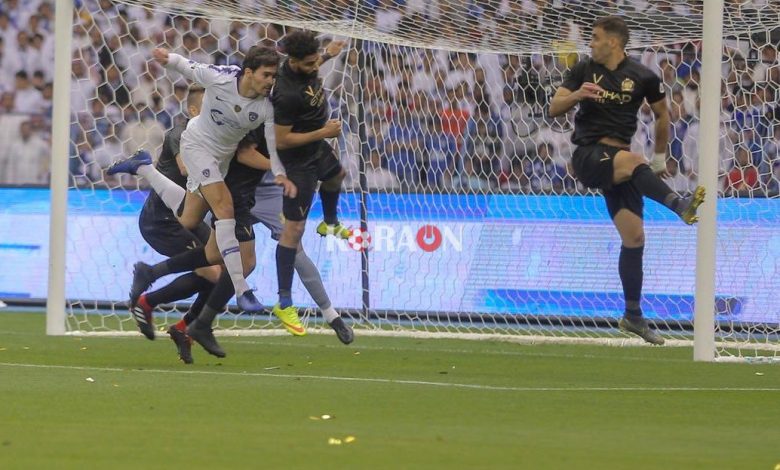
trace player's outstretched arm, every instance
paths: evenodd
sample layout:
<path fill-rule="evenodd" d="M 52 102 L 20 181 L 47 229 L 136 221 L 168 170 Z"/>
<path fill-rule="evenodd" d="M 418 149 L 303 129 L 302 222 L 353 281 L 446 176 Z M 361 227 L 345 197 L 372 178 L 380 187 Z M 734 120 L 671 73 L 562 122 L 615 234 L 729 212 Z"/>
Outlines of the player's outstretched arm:
<path fill-rule="evenodd" d="M 320 64 L 324 63 L 334 57 L 338 56 L 346 45 L 346 41 L 331 41 L 325 49 L 324 53 L 320 57 Z"/>
<path fill-rule="evenodd" d="M 169 56 L 170 52 L 164 48 L 155 48 L 152 53 L 153 58 L 163 66 L 167 66 L 169 61 Z"/>
<path fill-rule="evenodd" d="M 585 99 L 597 99 L 601 96 L 598 94 L 604 90 L 598 85 L 591 82 L 584 82 L 577 91 L 572 91 L 562 86 L 558 88 L 550 103 L 548 113 L 549 117 L 553 117 L 564 114 L 581 101 Z"/>
<path fill-rule="evenodd" d="M 153 58 L 168 70 L 174 70 L 182 75 L 187 79 L 196 83 L 204 87 L 207 87 L 213 84 L 219 79 L 220 73 L 219 69 L 208 65 L 189 60 L 178 54 L 172 53 L 166 49 L 162 48 L 155 48 L 152 53 Z"/>

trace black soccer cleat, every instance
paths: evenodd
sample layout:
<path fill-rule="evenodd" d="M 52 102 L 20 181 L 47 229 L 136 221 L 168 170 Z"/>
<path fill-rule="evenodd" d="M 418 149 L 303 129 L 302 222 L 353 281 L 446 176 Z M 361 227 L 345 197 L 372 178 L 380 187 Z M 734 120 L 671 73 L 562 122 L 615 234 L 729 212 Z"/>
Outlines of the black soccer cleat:
<path fill-rule="evenodd" d="M 153 273 L 152 266 L 142 262 L 139 262 L 134 265 L 132 286 L 129 293 L 131 310 L 135 308 L 139 298 L 143 292 L 147 290 L 151 286 L 155 280 Z"/>
<path fill-rule="evenodd" d="M 213 334 L 213 330 L 209 327 L 201 327 L 198 321 L 195 321 L 187 327 L 187 335 L 200 345 L 210 354 L 220 358 L 226 357 L 226 353 L 217 342 Z"/>
<path fill-rule="evenodd" d="M 184 331 L 178 330 L 174 324 L 168 328 L 167 332 L 173 342 L 175 343 L 180 360 L 186 364 L 192 364 L 194 361 L 191 352 L 191 346 L 192 340 Z"/>
<path fill-rule="evenodd" d="M 646 319 L 640 316 L 633 318 L 625 314 L 619 321 L 618 325 L 620 329 L 626 332 L 634 334 L 640 337 L 648 343 L 656 345 L 663 345 L 665 342 L 664 338 L 650 327 Z"/>
<path fill-rule="evenodd" d="M 153 307 L 148 304 L 145 295 L 141 295 L 131 309 L 131 313 L 139 330 L 148 340 L 155 340 L 155 334 L 153 318 Z"/>
<path fill-rule="evenodd" d="M 354 333 L 352 328 L 345 323 L 341 317 L 338 317 L 329 323 L 329 325 L 336 333 L 339 340 L 344 344 L 349 344 L 353 342 L 354 338 Z"/>

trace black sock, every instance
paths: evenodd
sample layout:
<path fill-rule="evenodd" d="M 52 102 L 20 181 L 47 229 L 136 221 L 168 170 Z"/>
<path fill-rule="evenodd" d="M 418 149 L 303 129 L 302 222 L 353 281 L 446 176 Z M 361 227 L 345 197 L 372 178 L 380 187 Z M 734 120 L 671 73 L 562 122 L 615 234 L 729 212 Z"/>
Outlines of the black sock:
<path fill-rule="evenodd" d="M 320 189 L 319 193 L 322 205 L 323 214 L 324 220 L 327 224 L 332 225 L 338 224 L 338 217 L 337 210 L 340 191 L 328 191 Z"/>
<path fill-rule="evenodd" d="M 669 187 L 663 180 L 656 175 L 647 164 L 640 164 L 634 171 L 631 178 L 635 185 L 643 195 L 655 201 L 660 203 L 673 211 L 677 213 L 680 199 Z"/>
<path fill-rule="evenodd" d="M 183 318 L 184 322 L 188 325 L 198 317 L 205 305 L 209 297 L 215 286 L 210 281 L 204 289 L 201 289 L 196 298 Z"/>
<path fill-rule="evenodd" d="M 214 286 L 202 311 L 198 317 L 198 323 L 203 326 L 210 326 L 218 313 L 223 311 L 226 305 L 230 299 L 235 293 L 234 287 L 229 273 L 224 269 L 217 283 Z"/>
<path fill-rule="evenodd" d="M 644 247 L 629 248 L 621 245 L 619 260 L 619 273 L 623 289 L 627 315 L 632 316 L 641 316 L 642 314 L 640 306 L 643 278 L 643 253 Z"/>
<path fill-rule="evenodd" d="M 278 243 L 276 253 L 277 275 L 278 280 L 280 308 L 285 308 L 292 305 L 291 292 L 291 288 L 293 280 L 295 259 L 298 249 L 285 247 Z"/>
<path fill-rule="evenodd" d="M 146 295 L 147 302 L 152 306 L 173 302 L 179 300 L 185 299 L 200 291 L 206 286 L 212 283 L 194 273 L 188 273 L 178 277 L 165 286 Z"/>
<path fill-rule="evenodd" d="M 170 258 L 153 266 L 153 272 L 157 279 L 168 274 L 192 271 L 198 268 L 211 265 L 207 259 L 204 247 L 199 247 L 194 249 L 188 250 L 181 254 Z"/>

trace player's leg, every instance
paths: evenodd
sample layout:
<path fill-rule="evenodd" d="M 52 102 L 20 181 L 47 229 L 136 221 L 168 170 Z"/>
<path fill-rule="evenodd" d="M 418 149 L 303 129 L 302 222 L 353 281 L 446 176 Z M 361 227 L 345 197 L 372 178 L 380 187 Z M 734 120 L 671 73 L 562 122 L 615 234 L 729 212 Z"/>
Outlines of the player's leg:
<path fill-rule="evenodd" d="M 187 328 L 187 334 L 204 348 L 207 352 L 218 357 L 225 357 L 225 353 L 214 337 L 212 329 L 213 322 L 217 315 L 222 312 L 230 299 L 235 293 L 230 274 L 223 272 L 202 310 L 195 320 Z M 255 252 L 254 235 L 252 231 L 247 236 L 252 238 L 240 242 L 240 250 L 244 262 L 243 273 L 246 277 L 255 269 Z M 207 244 L 206 251 L 211 252 L 218 250 L 217 246 Z"/>
<path fill-rule="evenodd" d="M 299 244 L 299 248 L 295 260 L 295 269 L 304 286 L 320 309 L 326 321 L 336 333 L 340 341 L 345 344 L 350 344 L 354 339 L 354 333 L 351 327 L 346 324 L 339 314 L 333 307 L 330 299 L 326 291 L 320 274 L 316 266 L 304 251 L 303 246 Z"/>
<path fill-rule="evenodd" d="M 140 294 L 151 284 L 147 276 L 155 270 L 143 263 L 137 263 L 134 272 L 134 281 L 130 291 L 131 312 L 139 329 L 148 339 L 154 339 L 154 331 L 152 313 L 155 306 L 161 303 L 166 303 L 189 297 L 210 283 L 199 277 L 190 275 L 179 278 L 162 290 L 161 295 L 152 295 L 148 298 Z M 208 237 L 210 230 L 206 224 L 202 224 L 193 232 L 185 229 L 169 216 L 161 216 L 145 206 L 139 217 L 139 230 L 142 236 L 149 245 L 159 253 L 165 256 L 170 256 L 185 252 L 203 245 Z"/>
<path fill-rule="evenodd" d="M 276 252 L 276 259 L 279 301 L 273 308 L 273 312 L 283 323 L 288 331 L 295 335 L 304 335 L 305 331 L 298 317 L 297 310 L 293 304 L 291 293 L 295 262 L 297 251 L 305 229 L 306 219 L 312 203 L 317 182 L 316 175 L 306 170 L 298 172 L 288 172 L 288 178 L 297 186 L 297 194 L 295 198 L 283 197 L 283 213 L 285 220 Z"/>
<path fill-rule="evenodd" d="M 643 255 L 645 239 L 643 219 L 643 204 L 642 195 L 632 182 L 617 185 L 611 189 L 604 191 L 608 211 L 621 238 L 622 245 L 619 257 L 618 270 L 624 294 L 625 306 L 625 312 L 619 323 L 621 329 L 636 334 L 649 343 L 660 345 L 664 343 L 664 339 L 651 329 L 641 310 L 641 297 L 643 281 Z"/>
<path fill-rule="evenodd" d="M 182 205 L 185 201 L 187 191 L 161 173 L 155 168 L 150 154 L 142 148 L 129 157 L 115 163 L 107 169 L 107 174 L 111 175 L 121 173 L 136 175 L 145 178 L 152 188 L 160 197 L 168 208 L 176 214 L 185 212 L 189 216 L 185 219 L 188 223 L 183 225 L 187 228 L 194 228 L 202 219 L 205 204 L 197 199 L 186 202 L 194 207 L 182 209 Z M 199 211 L 202 215 L 198 220 L 196 216 Z"/>
<path fill-rule="evenodd" d="M 316 266 L 304 251 L 303 246 L 299 243 L 294 266 L 296 272 L 307 290 L 320 309 L 326 321 L 336 332 L 340 340 L 345 344 L 351 343 L 355 337 L 352 330 L 343 320 L 334 308 L 326 291 L 319 272 Z M 282 192 L 276 187 L 267 187 L 259 186 L 255 194 L 255 204 L 251 211 L 253 223 L 261 223 L 271 231 L 271 238 L 278 241 L 283 230 L 282 217 Z"/>
<path fill-rule="evenodd" d="M 638 154 L 620 149 L 614 154 L 613 169 L 613 184 L 619 184 L 628 181 L 632 181 L 642 194 L 663 205 L 678 214 L 685 223 L 690 225 L 698 221 L 696 214 L 697 209 L 704 199 L 705 193 L 703 187 L 698 186 L 690 197 L 679 197 L 659 176 L 655 174 L 646 162 L 644 157 Z M 607 147 L 606 154 L 614 152 Z"/>
<path fill-rule="evenodd" d="M 324 220 L 317 227 L 316 232 L 322 236 L 330 234 L 343 239 L 349 238 L 350 234 L 350 230 L 340 223 L 338 216 L 338 203 L 341 191 L 342 183 L 346 175 L 345 171 L 342 167 L 333 149 L 328 144 L 324 143 L 321 146 L 320 155 L 317 161 L 318 165 L 318 179 L 323 182 L 320 186 L 319 193 L 322 205 Z"/>

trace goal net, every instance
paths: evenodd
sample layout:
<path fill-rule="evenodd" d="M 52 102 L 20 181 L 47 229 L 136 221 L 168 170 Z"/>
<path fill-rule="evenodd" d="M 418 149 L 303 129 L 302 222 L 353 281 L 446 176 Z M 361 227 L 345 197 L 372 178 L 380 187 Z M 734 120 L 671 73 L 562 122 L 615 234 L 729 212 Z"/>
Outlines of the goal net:
<path fill-rule="evenodd" d="M 657 72 L 666 86 L 671 117 L 669 184 L 682 195 L 696 186 L 699 164 L 719 164 L 716 296 L 716 341 L 720 357 L 778 356 L 780 229 L 780 100 L 780 15 L 776 5 L 761 1 L 731 2 L 725 12 L 719 155 L 698 156 L 699 135 L 702 1 L 637 2 L 348 0 L 94 1 L 77 2 L 73 36 L 72 110 L 66 288 L 69 332 L 136 331 L 125 306 L 133 262 L 162 260 L 140 237 L 136 220 L 147 191 L 143 179 L 107 177 L 102 168 L 142 146 L 158 155 L 164 133 L 184 117 L 185 82 L 150 61 L 152 47 L 163 46 L 203 63 L 238 64 L 247 48 L 261 41 L 273 46 L 291 26 L 320 31 L 323 45 L 332 40 L 347 40 L 345 51 L 320 69 L 332 114 L 343 121 L 343 136 L 334 141 L 347 174 L 340 203 L 340 219 L 371 234 L 371 249 L 314 235 L 310 224 L 303 245 L 320 270 L 334 306 L 351 317 L 361 331 L 486 335 L 532 341 L 587 341 L 618 344 L 638 344 L 615 327 L 624 307 L 617 267 L 621 242 L 609 219 L 601 197 L 578 184 L 570 172 L 572 115 L 549 119 L 546 106 L 567 69 L 588 52 L 591 23 L 601 15 L 621 14 L 631 29 L 630 55 Z M 691 344 L 697 232 L 652 201 L 646 201 L 643 312 L 672 344 Z M 249 279 L 263 301 L 276 300 L 275 242 L 257 228 L 257 269 Z M 226 313 L 219 318 L 219 328 L 261 332 L 275 327 L 267 317 Z M 653 151 L 653 116 L 647 105 L 641 111 L 632 150 L 650 157 Z M 314 328 L 317 310 L 297 279 L 293 295 Z M 158 327 L 177 321 L 188 301 L 156 309 Z M 315 222 L 322 213 L 316 203 L 308 220 Z"/>

